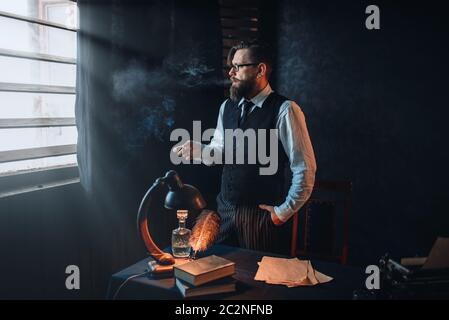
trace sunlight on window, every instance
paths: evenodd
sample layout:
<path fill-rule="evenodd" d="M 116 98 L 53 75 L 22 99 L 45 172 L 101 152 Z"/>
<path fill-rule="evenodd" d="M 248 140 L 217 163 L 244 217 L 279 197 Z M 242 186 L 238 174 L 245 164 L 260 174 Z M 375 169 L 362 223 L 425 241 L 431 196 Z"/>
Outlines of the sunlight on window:
<path fill-rule="evenodd" d="M 65 165 L 70 164 L 75 164 L 77 160 L 76 159 L 76 154 L 71 155 L 51 157 L 19 161 L 3 163 L 0 163 L 0 171 L 4 174 L 15 172 L 28 171 L 31 169 L 41 169 L 51 167 L 56 167 Z"/>
<path fill-rule="evenodd" d="M 55 146 L 77 145 L 77 132 L 74 120 L 76 73 L 76 29 L 78 25 L 78 12 L 75 2 L 64 0 L 0 0 L 0 57 L 0 174 L 72 164 L 76 164 L 76 154 L 32 159 L 32 155 L 18 156 L 11 161 L 11 152 L 27 149 L 38 152 L 46 147 Z M 41 118 L 46 118 L 45 127 L 35 126 Z M 57 93 L 61 86 L 66 87 L 69 92 L 65 94 Z M 71 119 L 65 126 L 61 126 L 60 118 Z M 47 21 L 49 25 L 43 25 L 41 21 Z"/>
<path fill-rule="evenodd" d="M 0 11 L 6 12 L 18 15 L 41 19 L 61 24 L 71 28 L 78 28 L 78 14 L 76 4 L 67 0 L 0 0 Z"/>
<path fill-rule="evenodd" d="M 0 101 L 2 106 L 5 106 L 0 109 L 0 119 L 11 118 L 47 118 L 70 117 L 75 117 L 75 95 L 59 94 L 48 94 L 19 92 L 0 92 Z"/>
<path fill-rule="evenodd" d="M 9 57 L 4 57 L 0 56 L 0 70 L 4 71 L 0 73 L 0 82 L 36 84 L 50 85 L 75 86 L 76 69 L 75 65 L 53 63 L 33 60 L 21 59 Z"/>

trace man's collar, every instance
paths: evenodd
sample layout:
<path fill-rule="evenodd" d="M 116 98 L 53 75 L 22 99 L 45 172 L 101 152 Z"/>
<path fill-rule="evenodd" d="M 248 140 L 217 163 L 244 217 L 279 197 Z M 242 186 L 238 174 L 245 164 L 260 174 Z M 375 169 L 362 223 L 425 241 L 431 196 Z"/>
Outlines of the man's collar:
<path fill-rule="evenodd" d="M 260 108 L 261 108 L 263 104 L 266 99 L 273 91 L 270 85 L 271 84 L 267 84 L 265 88 L 259 92 L 256 96 L 251 99 L 251 102 L 256 106 Z M 242 98 L 238 104 L 238 107 L 240 107 L 243 102 L 246 99 Z"/>

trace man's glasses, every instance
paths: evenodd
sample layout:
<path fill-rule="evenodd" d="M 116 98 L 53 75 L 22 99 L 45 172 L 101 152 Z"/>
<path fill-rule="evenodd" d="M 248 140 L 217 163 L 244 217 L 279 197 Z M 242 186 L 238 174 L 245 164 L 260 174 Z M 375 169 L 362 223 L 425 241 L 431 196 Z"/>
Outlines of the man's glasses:
<path fill-rule="evenodd" d="M 229 67 L 230 69 L 236 71 L 234 72 L 238 72 L 241 67 L 250 66 L 254 66 L 260 64 L 258 63 L 249 63 L 245 64 L 234 64 Z"/>

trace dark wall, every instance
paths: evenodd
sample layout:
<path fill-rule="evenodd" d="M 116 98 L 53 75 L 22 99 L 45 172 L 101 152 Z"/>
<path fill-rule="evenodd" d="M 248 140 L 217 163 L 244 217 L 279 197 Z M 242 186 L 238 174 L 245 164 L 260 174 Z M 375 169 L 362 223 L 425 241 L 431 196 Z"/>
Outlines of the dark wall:
<path fill-rule="evenodd" d="M 65 186 L 22 194 L 0 199 L 0 250 L 1 254 L 0 265 L 0 299 L 61 299 L 82 298 L 86 299 L 96 297 L 100 294 L 94 284 L 101 278 L 98 268 L 98 263 L 102 258 L 102 251 L 94 244 L 99 241 L 94 235 L 101 226 L 93 224 L 83 191 L 79 183 Z M 77 265 L 80 269 L 80 282 L 81 290 L 66 290 L 65 281 L 68 274 L 65 273 L 67 265 Z"/>
<path fill-rule="evenodd" d="M 426 255 L 437 236 L 449 234 L 449 224 L 447 198 L 449 191 L 448 153 L 445 149 L 448 133 L 447 120 L 448 114 L 448 48 L 446 39 L 449 30 L 442 5 L 438 2 L 416 4 L 405 1 L 376 1 L 381 13 L 381 29 L 372 31 L 365 29 L 365 8 L 372 2 L 362 1 L 285 1 L 279 3 L 277 35 L 279 50 L 277 80 L 277 90 L 298 102 L 305 114 L 317 161 L 317 179 L 345 179 L 353 181 L 353 209 L 350 224 L 350 261 L 359 263 L 374 262 L 386 251 L 396 256 Z"/>

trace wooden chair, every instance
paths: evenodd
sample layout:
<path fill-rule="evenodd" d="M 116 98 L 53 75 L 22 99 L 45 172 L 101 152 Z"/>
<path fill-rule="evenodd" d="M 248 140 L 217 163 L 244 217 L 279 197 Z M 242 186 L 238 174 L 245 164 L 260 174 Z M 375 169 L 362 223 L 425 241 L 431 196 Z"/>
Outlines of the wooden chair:
<path fill-rule="evenodd" d="M 351 204 L 352 183 L 349 181 L 327 181 L 316 181 L 311 197 L 309 199 L 299 212 L 296 212 L 293 218 L 291 248 L 291 257 L 301 256 L 326 260 L 337 261 L 343 264 L 347 264 L 348 254 L 349 226 L 349 219 Z M 331 243 L 325 245 L 331 250 L 325 254 L 321 252 L 313 252 L 310 242 L 311 230 L 310 226 L 316 216 L 320 215 L 320 206 L 325 209 L 331 221 L 331 227 L 329 227 L 331 235 L 326 235 Z M 298 249 L 298 231 L 301 220 L 304 227 L 302 234 L 302 248 Z M 340 249 L 336 245 L 338 231 L 340 232 Z M 339 212 L 342 217 L 342 221 L 337 219 L 337 209 L 340 208 Z M 312 231 L 317 233 L 320 238 L 320 230 L 316 229 Z M 342 230 L 337 229 L 337 225 L 339 225 Z M 329 197 L 330 193 L 334 196 Z M 311 210 L 315 206 L 315 210 Z"/>

